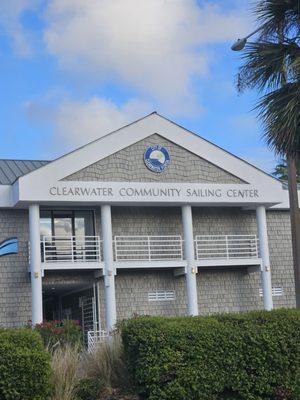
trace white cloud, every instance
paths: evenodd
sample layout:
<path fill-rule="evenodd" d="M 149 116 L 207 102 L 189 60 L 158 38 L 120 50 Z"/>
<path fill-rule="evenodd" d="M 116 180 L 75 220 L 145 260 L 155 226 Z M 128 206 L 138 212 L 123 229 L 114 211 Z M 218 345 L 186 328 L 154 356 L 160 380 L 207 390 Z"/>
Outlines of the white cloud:
<path fill-rule="evenodd" d="M 235 39 L 237 34 L 244 34 L 249 28 L 244 9 L 232 6 L 225 9 L 209 1 L 203 2 L 201 6 L 194 0 L 88 0 L 50 0 L 46 15 L 47 27 L 44 35 L 49 53 L 56 56 L 61 67 L 68 71 L 78 73 L 89 80 L 91 76 L 100 81 L 112 81 L 126 85 L 164 105 L 175 114 L 187 114 L 189 110 L 193 112 L 197 110 L 194 91 L 192 85 L 194 77 L 203 77 L 208 73 L 210 58 L 209 45 Z M 234 3 L 243 6 L 242 2 L 237 1 Z"/>
<path fill-rule="evenodd" d="M 54 129 L 55 134 L 53 146 L 57 147 L 58 142 L 60 151 L 63 152 L 70 149 L 87 143 L 129 123 L 152 111 L 151 106 L 147 103 L 137 100 L 131 100 L 121 106 L 118 106 L 108 99 L 94 97 L 85 102 L 78 101 L 67 99 L 62 101 L 59 106 L 52 105 L 55 97 L 51 95 L 42 100 L 28 102 L 25 106 L 25 110 L 28 117 L 32 122 L 42 124 L 46 123 L 51 124 Z"/>
<path fill-rule="evenodd" d="M 21 19 L 24 12 L 30 10 L 35 10 L 40 3 L 40 0 L 2 0 L 0 3 L 0 27 L 11 39 L 14 50 L 18 55 L 23 56 L 28 56 L 32 54 L 32 45 L 31 47 L 32 37 L 30 32 L 25 29 L 22 23 Z"/>

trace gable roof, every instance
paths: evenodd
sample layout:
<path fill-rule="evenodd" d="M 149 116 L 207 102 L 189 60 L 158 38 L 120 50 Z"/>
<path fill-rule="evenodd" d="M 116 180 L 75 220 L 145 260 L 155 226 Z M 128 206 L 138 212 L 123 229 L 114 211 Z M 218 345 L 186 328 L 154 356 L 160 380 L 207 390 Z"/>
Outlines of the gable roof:
<path fill-rule="evenodd" d="M 154 112 L 138 120 L 120 128 L 112 132 L 108 133 L 93 141 L 60 157 L 35 171 L 29 173 L 22 177 L 22 180 L 26 178 L 30 179 L 33 173 L 36 180 L 42 182 L 46 177 L 58 181 L 98 161 L 155 133 L 160 135 L 185 148 L 191 152 L 205 159 L 211 163 L 236 176 L 242 180 L 249 183 L 256 183 L 258 179 L 281 187 L 281 183 L 275 178 L 240 158 L 203 138 L 197 134 L 188 130 L 172 121 Z"/>
<path fill-rule="evenodd" d="M 4 159 L 0 159 L 0 185 L 9 185 L 13 183 L 16 179 L 33 171 L 49 163 L 49 161 L 41 160 L 26 160 Z"/>

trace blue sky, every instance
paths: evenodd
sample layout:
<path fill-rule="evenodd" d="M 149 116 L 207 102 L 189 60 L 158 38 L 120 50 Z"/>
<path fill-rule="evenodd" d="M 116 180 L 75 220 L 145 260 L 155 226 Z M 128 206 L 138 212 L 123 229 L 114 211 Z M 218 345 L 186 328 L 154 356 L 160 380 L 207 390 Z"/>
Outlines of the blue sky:
<path fill-rule="evenodd" d="M 200 1 L 192 0 L 11 0 L 0 4 L 0 158 L 21 158 L 52 159 L 106 133 L 155 110 L 231 152 L 270 172 L 274 169 L 275 157 L 266 147 L 260 137 L 261 131 L 252 109 L 257 99 L 257 93 L 238 94 L 233 84 L 239 63 L 239 55 L 230 50 L 231 41 L 253 30 L 249 0 Z"/>

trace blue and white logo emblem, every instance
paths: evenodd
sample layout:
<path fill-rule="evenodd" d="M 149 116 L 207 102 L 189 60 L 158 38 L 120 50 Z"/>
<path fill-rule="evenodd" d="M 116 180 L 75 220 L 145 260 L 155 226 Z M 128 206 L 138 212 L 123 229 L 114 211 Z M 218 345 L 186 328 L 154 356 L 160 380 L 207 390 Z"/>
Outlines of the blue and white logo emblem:
<path fill-rule="evenodd" d="M 18 252 L 18 239 L 16 238 L 9 238 L 0 243 L 0 257 L 6 255 L 13 254 L 17 254 Z"/>
<path fill-rule="evenodd" d="M 163 147 L 159 145 L 155 145 L 155 146 L 147 148 L 144 154 L 144 160 L 145 164 L 148 168 L 150 170 L 154 172 L 160 173 L 164 171 L 166 167 L 170 164 L 170 156 L 167 150 Z"/>

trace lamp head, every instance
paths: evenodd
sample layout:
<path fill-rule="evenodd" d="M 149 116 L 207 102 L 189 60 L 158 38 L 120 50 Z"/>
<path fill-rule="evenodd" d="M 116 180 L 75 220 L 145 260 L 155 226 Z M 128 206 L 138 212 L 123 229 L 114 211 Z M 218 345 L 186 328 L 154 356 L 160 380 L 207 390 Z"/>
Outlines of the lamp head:
<path fill-rule="evenodd" d="M 243 50 L 247 42 L 247 39 L 245 38 L 241 39 L 238 39 L 231 47 L 232 50 L 235 51 L 239 51 Z"/>

